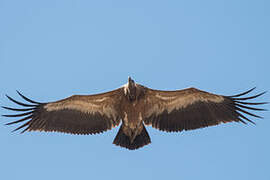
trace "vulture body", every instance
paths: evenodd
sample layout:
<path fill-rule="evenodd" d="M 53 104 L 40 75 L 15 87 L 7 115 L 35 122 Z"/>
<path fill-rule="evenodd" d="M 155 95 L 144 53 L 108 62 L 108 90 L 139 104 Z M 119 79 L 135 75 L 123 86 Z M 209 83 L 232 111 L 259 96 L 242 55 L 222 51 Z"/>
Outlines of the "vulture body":
<path fill-rule="evenodd" d="M 136 83 L 129 77 L 127 84 L 122 87 L 112 91 L 100 94 L 92 95 L 74 95 L 65 99 L 54 102 L 44 103 L 40 103 L 32 100 L 26 97 L 19 92 L 18 93 L 22 98 L 31 104 L 26 104 L 15 100 L 7 95 L 10 100 L 17 104 L 26 107 L 22 109 L 11 108 L 3 106 L 3 108 L 14 111 L 21 111 L 24 113 L 2 116 L 9 117 L 21 117 L 23 118 L 6 124 L 9 125 L 24 122 L 23 124 L 14 130 L 15 131 L 24 128 L 22 132 L 29 131 L 52 131 L 76 134 L 94 134 L 103 132 L 117 126 L 121 123 L 121 126 L 113 142 L 115 144 L 131 150 L 137 149 L 150 143 L 151 141 L 144 125 L 150 125 L 158 130 L 170 132 L 179 132 L 185 130 L 189 130 L 211 126 L 229 122 L 254 123 L 243 114 L 247 114 L 258 118 L 262 118 L 245 110 L 255 110 L 260 111 L 266 109 L 255 108 L 251 106 L 266 104 L 263 102 L 246 102 L 246 100 L 253 99 L 260 96 L 266 92 L 248 97 L 241 97 L 251 92 L 255 88 L 240 94 L 232 96 L 226 96 L 218 95 L 192 88 L 174 91 L 163 91 L 151 89 Z"/>

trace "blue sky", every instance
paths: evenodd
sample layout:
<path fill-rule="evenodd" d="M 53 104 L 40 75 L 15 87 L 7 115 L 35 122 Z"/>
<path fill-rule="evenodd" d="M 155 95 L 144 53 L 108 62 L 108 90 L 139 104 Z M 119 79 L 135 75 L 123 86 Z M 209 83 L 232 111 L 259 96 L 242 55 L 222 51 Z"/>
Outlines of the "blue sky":
<path fill-rule="evenodd" d="M 236 94 L 256 86 L 256 92 L 270 90 L 269 76 L 270 58 L 270 22 L 269 1 L 263 0 L 251 1 L 247 0 L 201 1 L 192 0 L 188 1 L 121 1 L 117 0 L 91 1 L 76 0 L 42 1 L 16 1 L 0 0 L 0 75 L 1 79 L 0 94 L 0 105 L 16 107 L 4 96 L 7 94 L 18 99 L 17 90 L 35 100 L 45 102 L 58 100 L 74 94 L 91 94 L 112 90 L 126 83 L 129 75 L 138 82 L 151 88 L 171 90 L 186 88 L 191 86 L 214 93 L 226 95 Z M 153 143 L 135 151 L 129 151 L 111 144 L 119 128 L 99 135 L 91 136 L 77 136 L 65 134 L 32 132 L 23 134 L 11 133 L 14 127 L 3 126 L 10 120 L 1 116 L 0 135 L 1 142 L 0 159 L 1 179 L 88 179 L 163 179 L 256 179 L 265 180 L 270 179 L 270 145 L 269 140 L 270 116 L 269 112 L 259 112 L 258 115 L 265 116 L 263 120 L 252 118 L 258 125 L 245 125 L 234 123 L 179 133 L 166 133 L 147 127 Z M 257 100 L 270 102 L 270 92 Z M 1 109 L 0 114 L 7 114 L 8 111 Z M 269 104 L 263 107 L 270 109 Z"/>

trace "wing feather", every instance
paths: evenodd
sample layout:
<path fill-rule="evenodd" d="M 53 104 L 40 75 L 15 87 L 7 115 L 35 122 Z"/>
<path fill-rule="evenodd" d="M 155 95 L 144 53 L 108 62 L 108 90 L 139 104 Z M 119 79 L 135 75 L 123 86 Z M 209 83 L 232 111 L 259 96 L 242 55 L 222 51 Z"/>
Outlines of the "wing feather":
<path fill-rule="evenodd" d="M 259 116 L 249 112 L 246 110 L 260 111 L 264 111 L 267 109 L 255 108 L 251 106 L 266 104 L 266 102 L 243 102 L 246 100 L 257 98 L 265 93 L 265 92 L 249 97 L 241 97 L 244 95 L 248 94 L 256 88 L 253 88 L 243 93 L 232 96 L 223 96 L 210 93 L 193 88 L 183 89 L 185 90 L 173 91 L 163 91 L 148 89 L 146 93 L 146 104 L 148 105 L 144 114 L 144 123 L 160 130 L 169 132 L 176 131 L 188 130 L 206 127 L 221 124 L 219 123 L 236 122 L 241 122 L 245 124 L 248 122 L 256 124 L 244 115 L 249 115 L 254 117 L 263 118 Z"/>
<path fill-rule="evenodd" d="M 75 95 L 65 99 L 59 101 L 47 103 L 40 103 L 32 100 L 23 95 L 17 91 L 17 92 L 22 98 L 31 104 L 26 104 L 18 101 L 8 96 L 7 97 L 13 102 L 17 104 L 23 106 L 30 107 L 32 108 L 17 109 L 19 108 L 2 107 L 5 109 L 13 111 L 19 111 L 24 113 L 18 114 L 4 115 L 2 116 L 9 117 L 22 117 L 21 119 L 7 123 L 6 125 L 16 124 L 26 122 L 13 131 L 16 131 L 25 127 L 25 129 L 21 132 L 30 131 L 52 131 L 69 133 L 76 134 L 91 134 L 100 133 L 107 130 L 119 125 L 120 122 L 119 109 L 120 100 L 122 96 L 121 95 L 122 90 L 118 89 L 107 93 L 92 95 Z"/>

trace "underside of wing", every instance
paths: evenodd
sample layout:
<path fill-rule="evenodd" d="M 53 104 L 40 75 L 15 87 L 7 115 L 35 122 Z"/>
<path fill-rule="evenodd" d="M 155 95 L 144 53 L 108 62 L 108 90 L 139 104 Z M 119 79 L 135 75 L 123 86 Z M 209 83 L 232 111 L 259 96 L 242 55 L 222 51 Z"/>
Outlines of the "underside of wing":
<path fill-rule="evenodd" d="M 245 124 L 248 122 L 255 123 L 245 116 L 248 115 L 259 118 L 261 117 L 247 111 L 247 110 L 262 111 L 266 109 L 256 108 L 252 106 L 267 104 L 264 102 L 245 102 L 248 100 L 256 98 L 264 94 L 265 92 L 249 97 L 242 97 L 255 89 L 255 88 L 240 94 L 232 96 L 228 96 L 216 95 L 193 88 L 176 91 L 165 91 L 149 90 L 148 93 L 149 98 L 148 100 L 149 106 L 145 114 L 145 125 L 151 125 L 160 130 L 170 132 L 175 132 L 185 130 L 189 130 L 211 126 L 234 121 L 235 122 L 241 122 Z"/>
<path fill-rule="evenodd" d="M 21 112 L 23 113 L 8 115 L 2 115 L 8 117 L 16 117 L 20 119 L 6 124 L 9 125 L 20 123 L 24 123 L 21 126 L 17 127 L 14 131 L 21 129 L 23 129 L 22 133 L 26 131 L 52 131 L 69 133 L 74 134 L 91 134 L 100 133 L 104 131 L 108 130 L 120 124 L 120 118 L 118 114 L 119 110 L 118 108 L 119 100 L 121 97 L 119 90 L 115 90 L 110 92 L 98 95 L 75 95 L 65 99 L 59 101 L 48 103 L 42 103 L 36 102 L 26 97 L 18 92 L 21 97 L 28 102 L 28 104 L 17 101 L 7 95 L 8 99 L 17 104 L 24 107 L 19 109 L 16 108 L 4 107 L 3 108 L 13 111 Z"/>

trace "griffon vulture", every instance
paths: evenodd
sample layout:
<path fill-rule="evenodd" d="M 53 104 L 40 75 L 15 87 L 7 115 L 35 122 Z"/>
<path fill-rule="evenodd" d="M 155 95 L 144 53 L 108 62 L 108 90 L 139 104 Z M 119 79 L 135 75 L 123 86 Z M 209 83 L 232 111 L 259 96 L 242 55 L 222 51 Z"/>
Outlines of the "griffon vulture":
<path fill-rule="evenodd" d="M 9 117 L 21 117 L 23 118 L 6 124 L 8 125 L 26 122 L 13 131 L 25 128 L 22 132 L 29 131 L 62 132 L 76 134 L 94 134 L 106 131 L 118 126 L 121 121 L 121 126 L 113 142 L 115 144 L 128 149 L 133 150 L 144 146 L 151 142 L 150 138 L 146 130 L 145 125 L 149 125 L 159 130 L 169 132 L 179 132 L 185 130 L 189 130 L 211 126 L 229 122 L 254 123 L 243 114 L 245 114 L 259 118 L 262 118 L 245 110 L 250 110 L 261 111 L 266 109 L 255 108 L 251 106 L 267 104 L 263 102 L 246 102 L 246 101 L 263 95 L 265 92 L 249 97 L 241 97 L 251 92 L 254 88 L 238 95 L 230 96 L 217 95 L 194 88 L 190 88 L 176 91 L 164 91 L 151 89 L 136 83 L 129 77 L 127 84 L 113 91 L 92 95 L 75 95 L 58 101 L 46 103 L 42 103 L 34 101 L 26 97 L 19 92 L 18 93 L 23 99 L 29 102 L 28 104 L 17 101 L 7 95 L 7 98 L 17 104 L 26 107 L 21 109 L 6 107 L 3 108 L 14 111 L 20 111 L 24 113 L 2 116 Z"/>

